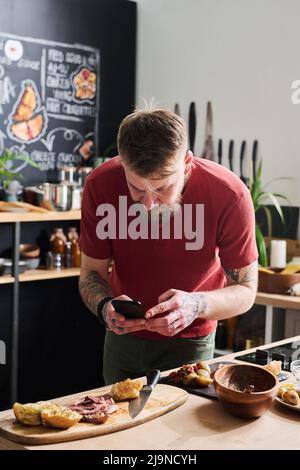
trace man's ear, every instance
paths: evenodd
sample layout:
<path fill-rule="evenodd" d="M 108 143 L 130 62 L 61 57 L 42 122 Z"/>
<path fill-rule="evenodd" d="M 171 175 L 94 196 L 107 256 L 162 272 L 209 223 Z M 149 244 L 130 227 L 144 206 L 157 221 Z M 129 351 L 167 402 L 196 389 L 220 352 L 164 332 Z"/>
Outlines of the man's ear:
<path fill-rule="evenodd" d="M 185 173 L 188 173 L 191 167 L 192 162 L 193 158 L 193 152 L 190 150 L 188 150 L 184 158 L 185 169 Z"/>

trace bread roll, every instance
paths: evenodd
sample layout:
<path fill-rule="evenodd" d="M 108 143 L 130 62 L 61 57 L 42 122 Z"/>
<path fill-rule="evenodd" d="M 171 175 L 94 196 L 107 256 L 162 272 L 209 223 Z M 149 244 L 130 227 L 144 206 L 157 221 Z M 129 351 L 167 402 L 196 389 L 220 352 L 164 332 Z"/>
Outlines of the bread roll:
<path fill-rule="evenodd" d="M 63 406 L 53 404 L 51 407 L 47 407 L 41 411 L 41 416 L 43 423 L 51 427 L 62 429 L 66 429 L 78 423 L 82 419 L 82 415 Z"/>
<path fill-rule="evenodd" d="M 287 390 L 283 393 L 282 398 L 284 402 L 285 400 L 285 402 L 295 406 L 298 406 L 300 402 L 300 399 L 296 391 L 294 390 Z"/>
<path fill-rule="evenodd" d="M 276 376 L 276 375 L 280 374 L 282 368 L 282 364 L 281 361 L 279 361 L 273 360 L 265 366 L 264 367 L 271 372 Z"/>
<path fill-rule="evenodd" d="M 41 402 L 33 403 L 21 404 L 17 402 L 13 405 L 13 410 L 17 421 L 24 425 L 38 426 L 42 424 L 41 413 L 42 409 L 48 406 L 53 405 L 49 402 L 39 401 Z"/>
<path fill-rule="evenodd" d="M 288 390 L 295 390 L 295 384 L 293 383 L 283 383 L 279 388 L 277 394 L 278 397 L 281 398 L 282 398 L 283 394 Z"/>
<path fill-rule="evenodd" d="M 132 380 L 128 378 L 129 379 L 123 380 L 125 381 L 118 382 L 112 386 L 110 393 L 110 394 L 114 400 L 119 401 L 137 398 L 139 395 L 140 390 L 141 390 L 143 385 L 141 381 L 139 380 Z"/>

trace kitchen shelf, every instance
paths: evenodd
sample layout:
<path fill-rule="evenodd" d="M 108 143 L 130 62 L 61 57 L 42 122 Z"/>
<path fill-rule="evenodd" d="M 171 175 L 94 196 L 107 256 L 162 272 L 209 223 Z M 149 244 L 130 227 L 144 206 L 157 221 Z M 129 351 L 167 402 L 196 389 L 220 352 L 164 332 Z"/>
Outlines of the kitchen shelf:
<path fill-rule="evenodd" d="M 54 270 L 36 269 L 28 270 L 23 273 L 19 274 L 19 282 L 25 282 L 45 280 L 52 279 L 65 278 L 79 276 L 80 268 L 68 268 L 58 271 Z M 15 279 L 12 275 L 5 275 L 0 277 L 0 284 L 9 284 L 14 283 Z"/>
<path fill-rule="evenodd" d="M 0 212 L 0 223 L 30 222 L 53 221 L 76 220 L 80 220 L 81 216 L 81 210 L 73 210 L 71 211 L 64 211 L 60 212 L 56 211 L 49 211 L 44 213 L 31 211 L 29 212 Z"/>

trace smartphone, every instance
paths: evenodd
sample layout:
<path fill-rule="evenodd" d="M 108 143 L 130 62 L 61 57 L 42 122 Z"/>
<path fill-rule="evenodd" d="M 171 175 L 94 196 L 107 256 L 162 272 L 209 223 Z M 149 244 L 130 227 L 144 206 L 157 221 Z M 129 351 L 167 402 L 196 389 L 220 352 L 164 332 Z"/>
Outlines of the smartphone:
<path fill-rule="evenodd" d="M 123 315 L 128 319 L 135 319 L 144 318 L 144 311 L 140 302 L 139 301 L 127 300 L 119 300 L 115 299 L 117 300 L 112 300 L 111 302 L 115 310 L 119 313 Z"/>

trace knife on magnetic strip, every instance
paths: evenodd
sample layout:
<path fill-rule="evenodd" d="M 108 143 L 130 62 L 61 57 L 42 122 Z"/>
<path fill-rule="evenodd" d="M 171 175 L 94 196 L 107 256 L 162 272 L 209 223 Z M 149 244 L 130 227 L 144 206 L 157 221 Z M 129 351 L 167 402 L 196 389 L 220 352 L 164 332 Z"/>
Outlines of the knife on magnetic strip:
<path fill-rule="evenodd" d="M 147 375 L 147 385 L 143 386 L 141 390 L 138 398 L 133 399 L 129 401 L 129 413 L 131 418 L 135 418 L 143 409 L 160 378 L 160 370 L 151 370 Z"/>
<path fill-rule="evenodd" d="M 194 149 L 194 148 L 196 129 L 196 111 L 195 102 L 191 102 L 190 104 L 189 111 L 188 123 L 189 137 L 189 145 L 190 149 L 193 153 Z"/>

